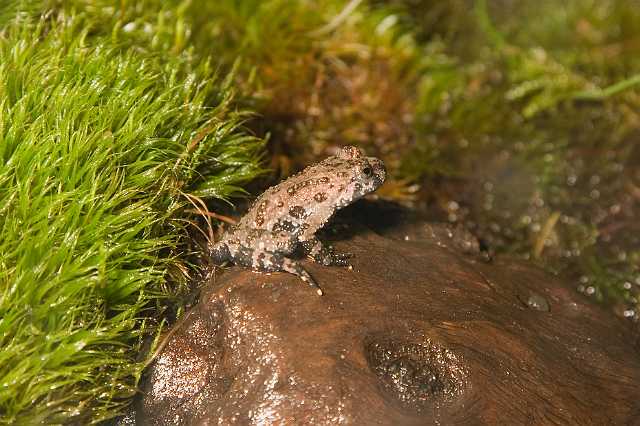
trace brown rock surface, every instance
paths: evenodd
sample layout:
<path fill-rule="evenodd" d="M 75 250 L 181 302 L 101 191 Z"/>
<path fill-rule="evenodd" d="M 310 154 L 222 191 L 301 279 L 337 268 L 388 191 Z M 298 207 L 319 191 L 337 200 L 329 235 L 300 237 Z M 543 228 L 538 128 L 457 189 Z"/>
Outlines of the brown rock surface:
<path fill-rule="evenodd" d="M 353 269 L 324 267 L 307 261 L 305 266 L 326 292 L 321 298 L 294 276 L 284 273 L 262 274 L 236 268 L 217 274 L 203 290 L 198 305 L 173 329 L 162 352 L 149 370 L 136 416 L 140 424 L 467 424 L 640 424 L 640 352 L 629 327 L 583 298 L 559 280 L 527 264 L 507 260 L 481 261 L 481 257 L 459 254 L 466 247 L 475 247 L 449 238 L 432 225 L 414 223 L 410 226 L 381 226 L 374 232 L 360 225 L 349 226 L 348 239 L 335 243 L 338 250 L 354 253 Z"/>

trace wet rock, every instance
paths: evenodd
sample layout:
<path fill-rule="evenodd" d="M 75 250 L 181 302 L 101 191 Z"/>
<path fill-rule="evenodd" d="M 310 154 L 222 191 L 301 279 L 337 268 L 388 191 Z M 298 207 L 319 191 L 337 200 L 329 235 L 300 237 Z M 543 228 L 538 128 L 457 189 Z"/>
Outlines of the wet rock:
<path fill-rule="evenodd" d="M 475 256 L 464 255 L 459 244 L 445 246 L 419 222 L 398 232 L 411 238 L 392 238 L 392 225 L 382 228 L 349 223 L 348 238 L 333 243 L 338 250 L 354 253 L 353 269 L 325 267 L 306 261 L 305 266 L 323 288 L 326 295 L 319 297 L 293 275 L 283 273 L 263 274 L 237 268 L 216 272 L 201 293 L 200 302 L 167 334 L 162 351 L 147 373 L 137 411 L 137 424 L 454 424 L 629 424 L 640 421 L 640 405 L 637 388 L 640 378 L 640 354 L 631 331 L 619 320 L 587 302 L 565 283 L 525 263 L 507 260 L 482 261 Z"/>

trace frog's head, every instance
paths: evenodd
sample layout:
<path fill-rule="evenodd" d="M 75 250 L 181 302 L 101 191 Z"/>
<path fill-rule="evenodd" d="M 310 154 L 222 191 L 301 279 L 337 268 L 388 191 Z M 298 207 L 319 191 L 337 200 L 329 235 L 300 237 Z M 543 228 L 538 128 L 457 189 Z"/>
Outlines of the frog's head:
<path fill-rule="evenodd" d="M 354 146 L 344 146 L 338 154 L 338 158 L 345 161 L 348 166 L 350 177 L 354 187 L 354 199 L 359 198 L 369 193 L 374 191 L 384 183 L 386 176 L 386 171 L 383 162 L 377 158 L 373 157 L 367 157 L 361 149 Z"/>

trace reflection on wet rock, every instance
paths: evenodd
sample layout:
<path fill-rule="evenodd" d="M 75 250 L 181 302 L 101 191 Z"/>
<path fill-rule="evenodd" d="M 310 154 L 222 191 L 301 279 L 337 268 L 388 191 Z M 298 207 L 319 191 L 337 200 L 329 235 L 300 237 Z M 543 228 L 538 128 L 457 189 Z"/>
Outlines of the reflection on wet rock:
<path fill-rule="evenodd" d="M 467 382 L 463 361 L 455 356 L 453 352 L 438 346 L 427 340 L 420 344 L 384 339 L 380 340 L 373 338 L 367 343 L 365 349 L 370 368 L 379 378 L 383 392 L 387 393 L 391 398 L 398 401 L 403 408 L 420 412 L 426 407 L 433 407 L 436 402 L 449 401 L 462 392 Z"/>

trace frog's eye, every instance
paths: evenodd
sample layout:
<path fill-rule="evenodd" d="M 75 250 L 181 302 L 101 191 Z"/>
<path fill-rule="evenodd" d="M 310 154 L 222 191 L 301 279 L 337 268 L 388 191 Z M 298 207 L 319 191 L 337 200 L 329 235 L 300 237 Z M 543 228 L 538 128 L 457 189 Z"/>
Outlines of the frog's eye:
<path fill-rule="evenodd" d="M 362 173 L 366 176 L 370 176 L 372 173 L 372 169 L 369 167 L 365 167 L 362 169 Z"/>

